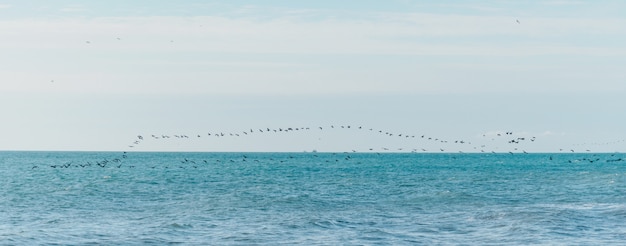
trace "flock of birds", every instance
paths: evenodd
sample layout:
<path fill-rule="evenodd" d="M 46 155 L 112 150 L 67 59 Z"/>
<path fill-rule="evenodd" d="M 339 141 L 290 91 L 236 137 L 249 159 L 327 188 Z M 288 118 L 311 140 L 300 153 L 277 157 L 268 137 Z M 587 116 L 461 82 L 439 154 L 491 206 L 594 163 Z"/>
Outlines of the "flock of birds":
<path fill-rule="evenodd" d="M 396 132 L 359 126 L 343 125 L 329 125 L 327 126 L 308 127 L 256 128 L 233 132 L 213 131 L 202 134 L 161 134 L 137 135 L 128 147 L 137 150 L 141 150 L 139 147 L 150 141 L 167 141 L 172 138 L 181 141 L 192 139 L 207 138 L 214 140 L 225 138 L 243 138 L 257 134 L 289 134 L 299 132 L 343 131 L 352 134 L 364 133 L 374 134 L 389 138 L 408 140 L 415 143 L 428 144 L 435 144 L 451 146 L 463 146 L 475 150 L 469 152 L 491 154 L 530 154 L 526 151 L 515 146 L 520 146 L 524 143 L 531 144 L 538 140 L 535 136 L 526 136 L 509 131 L 483 134 L 481 140 L 489 142 L 497 142 L 512 145 L 512 149 L 508 151 L 487 150 L 487 144 L 475 143 L 465 139 L 458 139 L 450 140 L 422 134 L 413 134 L 402 132 Z M 301 154 L 293 154 L 287 153 L 270 157 L 266 155 L 230 153 L 227 157 L 216 155 L 214 159 L 186 157 L 175 163 L 170 163 L 166 165 L 150 164 L 149 168 L 161 168 L 165 169 L 176 168 L 182 169 L 193 168 L 198 168 L 204 165 L 254 162 L 273 163 L 281 163 L 294 161 L 294 159 L 303 158 L 321 163 L 352 162 L 358 163 L 363 160 L 361 153 L 369 154 L 368 158 L 375 156 L 384 158 L 386 153 L 454 153 L 458 151 L 450 151 L 441 147 L 431 150 L 424 148 L 401 148 L 378 147 L 374 148 L 367 148 L 363 151 L 354 150 L 330 153 L 318 153 L 314 151 Z M 47 165 L 48 167 L 58 169 L 81 168 L 134 168 L 134 165 L 123 165 L 131 152 L 125 151 L 118 157 L 93 161 L 71 161 L 61 164 Z M 553 155 L 547 155 L 550 161 L 565 161 L 569 163 L 598 163 L 602 162 L 611 163 L 626 161 L 626 157 L 622 157 L 619 153 L 609 154 L 587 154 L 580 158 L 573 159 L 568 157 L 580 157 L 579 155 L 556 155 L 553 159 Z M 559 149 L 559 152 L 568 153 L 578 153 L 572 149 Z M 32 169 L 39 168 L 40 165 L 33 165 Z M 129 162 L 137 164 L 135 159 Z M 453 159 L 457 155 L 450 155 Z M 562 159 L 566 156 L 570 159 Z"/>
<path fill-rule="evenodd" d="M 460 139 L 451 140 L 420 134 L 415 134 L 396 132 L 359 126 L 341 125 L 331 125 L 327 126 L 305 127 L 263 128 L 254 128 L 247 130 L 232 132 L 214 131 L 201 134 L 162 134 L 138 135 L 127 147 L 135 149 L 148 140 L 186 139 L 197 138 L 236 138 L 262 134 L 302 132 L 315 130 L 322 131 L 330 129 L 352 129 L 369 132 L 383 136 L 422 141 L 422 146 L 434 146 L 433 143 L 440 145 L 434 148 L 418 147 L 395 147 L 372 147 L 357 151 L 353 149 L 349 152 L 343 152 L 344 156 L 333 156 L 324 160 L 328 162 L 349 161 L 353 159 L 348 153 L 364 152 L 380 154 L 382 152 L 409 152 L 413 153 L 422 152 L 456 152 L 451 144 L 469 146 L 470 152 L 491 153 L 507 153 L 512 155 L 518 153 L 529 154 L 526 150 L 516 147 L 529 143 L 535 142 L 537 138 L 533 136 L 529 137 L 516 135 L 511 131 L 489 134 L 483 134 L 482 138 L 490 140 L 475 144 L 468 140 Z M 52 168 L 79 168 L 98 167 L 102 168 L 113 167 L 122 168 L 123 162 L 129 155 L 124 151 L 120 157 L 80 163 L 76 162 L 70 162 L 48 166 Z M 258 162 L 258 158 L 251 160 L 244 154 L 242 158 L 225 160 L 196 160 L 184 158 L 178 167 L 183 168 L 189 167 L 196 168 L 201 164 L 243 162 L 249 161 Z M 516 146 L 503 152 L 488 148 L 492 142 L 501 142 Z M 602 161 L 601 158 L 588 158 L 567 160 L 571 163 L 578 162 L 587 162 L 592 163 Z M 617 162 L 626 161 L 624 158 L 605 159 L 606 162 Z M 574 149 L 566 149 L 560 148 L 559 152 L 577 153 Z M 91 45 L 92 41 L 86 39 L 85 44 Z M 318 154 L 314 153 L 310 157 L 319 158 Z M 608 144 L 610 143 L 595 143 L 597 145 Z M 516 24 L 522 24 L 516 18 Z M 583 152 L 592 152 L 588 148 Z M 282 163 L 289 160 L 277 160 Z M 36 164 L 32 169 L 40 167 Z M 115 39 L 121 41 L 120 36 Z M 459 154 L 464 152 L 458 149 Z M 170 44 L 175 41 L 169 40 Z M 51 79 L 51 83 L 56 82 Z"/>
<path fill-rule="evenodd" d="M 251 128 L 247 130 L 224 132 L 226 131 L 211 131 L 199 134 L 159 134 L 139 135 L 127 146 L 130 148 L 136 148 L 141 146 L 143 142 L 154 141 L 166 141 L 170 139 L 178 139 L 178 140 L 207 138 L 217 140 L 225 138 L 243 138 L 255 135 L 286 134 L 301 132 L 312 132 L 338 134 L 342 134 L 337 131 L 343 131 L 350 134 L 372 134 L 385 137 L 398 139 L 409 140 L 413 146 L 406 147 L 388 147 L 382 146 L 362 148 L 358 151 L 354 149 L 349 150 L 353 152 L 455 152 L 463 153 L 463 149 L 469 152 L 492 153 L 507 153 L 511 154 L 520 153 L 528 154 L 529 152 L 522 147 L 528 147 L 537 140 L 537 136 L 527 136 L 527 134 L 516 134 L 512 131 L 507 131 L 486 133 L 482 134 L 482 138 L 472 140 L 466 139 L 449 139 L 422 134 L 409 133 L 405 132 L 398 132 L 361 126 L 341 125 L 328 125 L 326 126 L 307 127 Z M 557 152 L 592 152 L 587 148 L 581 150 L 559 148 Z M 602 143 L 595 143 L 592 145 L 598 145 L 624 142 L 624 140 Z M 578 147 L 587 147 L 592 144 L 578 144 Z M 513 147 L 498 149 L 502 145 L 508 145 Z"/>
<path fill-rule="evenodd" d="M 305 127 L 261 128 L 252 128 L 248 130 L 230 132 L 218 131 L 214 131 L 201 134 L 163 134 L 137 135 L 136 139 L 128 145 L 129 149 L 138 147 L 149 139 L 160 141 L 171 139 L 211 138 L 215 139 L 226 138 L 241 138 L 248 137 L 253 135 L 284 134 L 299 132 L 308 132 L 315 131 L 319 132 L 340 131 L 347 131 L 351 130 L 360 131 L 361 134 L 368 133 L 391 138 L 421 141 L 424 143 L 434 143 L 441 146 L 433 150 L 422 147 L 417 148 L 413 147 L 409 148 L 405 147 L 398 148 L 386 147 L 370 147 L 358 152 L 453 152 L 443 147 L 447 144 L 471 146 L 474 152 L 487 152 L 487 144 L 473 144 L 470 140 L 462 139 L 453 139 L 453 140 L 421 134 L 414 134 L 403 132 L 397 132 L 360 126 L 342 125 L 329 125 L 327 126 Z M 525 142 L 536 142 L 536 137 L 515 136 L 511 130 L 506 132 L 496 133 L 492 135 L 484 134 L 482 138 L 490 138 L 490 141 L 494 142 L 499 140 L 506 139 L 506 143 L 518 145 Z M 510 152 L 517 151 L 523 153 L 529 153 L 514 147 Z M 351 152 L 357 152 L 352 148 Z M 493 150 L 490 152 L 494 153 L 497 151 Z"/>
<path fill-rule="evenodd" d="M 357 154 L 349 152 L 331 153 L 290 153 L 276 154 L 234 153 L 215 155 L 196 155 L 183 157 L 184 154 L 178 155 L 174 158 L 167 158 L 156 163 L 152 162 L 138 163 L 138 157 L 128 161 L 129 165 L 123 165 L 127 159 L 127 153 L 125 151 L 123 157 L 110 159 L 105 158 L 97 161 L 70 161 L 60 164 L 47 165 L 48 167 L 57 169 L 100 168 L 135 168 L 139 166 L 150 169 L 160 169 L 164 170 L 173 169 L 196 169 L 210 166 L 231 165 L 236 164 L 238 165 L 251 163 L 271 165 L 278 164 L 298 163 L 304 159 L 308 162 L 313 162 L 321 164 L 341 163 L 344 164 L 360 164 L 364 162 L 376 161 L 388 157 L 388 154 L 378 152 L 374 153 Z M 626 162 L 626 157 L 618 153 L 611 154 L 596 154 L 574 155 L 560 154 L 562 155 L 547 155 L 543 161 L 574 164 L 621 163 Z M 448 154 L 444 157 L 454 161 L 459 157 L 458 154 Z M 40 165 L 33 165 L 32 169 L 40 168 Z M 499 157 L 505 157 L 505 155 L 500 154 Z"/>

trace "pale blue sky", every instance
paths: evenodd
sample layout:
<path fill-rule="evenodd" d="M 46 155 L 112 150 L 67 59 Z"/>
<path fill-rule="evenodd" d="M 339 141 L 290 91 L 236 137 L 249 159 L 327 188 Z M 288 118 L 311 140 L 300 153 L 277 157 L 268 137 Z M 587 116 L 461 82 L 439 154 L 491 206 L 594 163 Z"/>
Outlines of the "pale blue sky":
<path fill-rule="evenodd" d="M 136 135 L 167 134 L 204 135 L 212 131 L 239 132 L 249 129 L 348 125 L 430 136 L 448 140 L 461 139 L 474 142 L 471 146 L 384 137 L 356 131 L 314 131 L 235 138 L 158 141 L 149 139 L 132 150 L 223 151 L 340 151 L 387 147 L 392 148 L 458 151 L 556 151 L 560 150 L 625 151 L 626 132 L 620 122 L 626 122 L 624 111 L 626 86 L 626 1 L 532 1 L 214 1 L 0 1 L 0 109 L 3 113 L 0 131 L 0 150 L 128 150 Z M 513 130 L 517 137 L 536 137 L 537 141 L 516 146 L 488 136 Z"/>

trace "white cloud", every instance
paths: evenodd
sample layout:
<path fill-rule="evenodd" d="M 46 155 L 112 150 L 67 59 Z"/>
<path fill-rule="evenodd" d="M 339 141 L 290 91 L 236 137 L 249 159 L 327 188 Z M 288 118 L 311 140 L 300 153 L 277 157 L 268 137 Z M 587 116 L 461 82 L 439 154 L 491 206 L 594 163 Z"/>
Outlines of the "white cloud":
<path fill-rule="evenodd" d="M 541 4 L 548 5 L 578 5 L 585 4 L 586 2 L 575 0 L 549 0 L 551 1 L 547 1 L 541 2 Z"/>
<path fill-rule="evenodd" d="M 59 80 L 57 88 L 70 91 L 104 91 L 115 92 L 122 88 L 128 91 L 161 93 L 165 92 L 258 93 L 304 93 L 439 92 L 502 91 L 519 91 L 559 89 L 595 90 L 602 87 L 571 76 L 582 71 L 589 74 L 585 65 L 567 66 L 541 61 L 517 62 L 515 58 L 537 56 L 595 56 L 618 57 L 626 55 L 626 48 L 622 46 L 612 47 L 594 43 L 578 44 L 569 40 L 593 34 L 619 38 L 626 36 L 620 27 L 626 25 L 625 20 L 603 19 L 528 19 L 521 25 L 506 17 L 487 17 L 420 14 L 383 14 L 368 20 L 350 20 L 328 19 L 312 21 L 276 18 L 264 21 L 221 17 L 127 17 L 113 18 L 0 21 L 0 30 L 3 34 L 0 47 L 9 51 L 0 60 L 6 66 L 2 81 L 21 81 L 2 88 L 38 88 L 38 81 Z M 406 62 L 401 60 L 377 61 L 377 56 L 441 57 L 447 61 L 431 62 L 426 61 Z M 614 77 L 599 83 L 614 83 L 619 80 L 611 65 L 603 70 L 605 78 Z M 494 61 L 462 61 L 463 57 L 490 59 Z M 272 55 L 292 57 L 284 60 L 264 57 Z M 342 59 L 327 58 L 317 61 L 309 58 L 338 56 Z M 227 54 L 240 58 L 222 59 L 218 54 Z M 614 89 L 623 90 L 625 85 L 617 85 Z"/>
<path fill-rule="evenodd" d="M 519 25 L 507 17 L 487 17 L 399 14 L 386 16 L 374 21 L 355 21 L 329 20 L 310 22 L 277 19 L 263 22 L 219 17 L 199 17 L 193 18 L 171 17 L 106 18 L 87 20 L 69 20 L 13 21 L 0 23 L 0 29 L 5 33 L 16 35 L 2 41 L 2 46 L 63 46 L 63 44 L 47 42 L 52 39 L 65 39 L 66 44 L 73 45 L 70 39 L 91 39 L 95 42 L 120 36 L 127 37 L 125 45 L 134 45 L 133 49 L 158 49 L 172 41 L 182 44 L 173 48 L 178 50 L 228 52 L 318 54 L 405 54 L 428 55 L 540 55 L 545 54 L 624 55 L 626 50 L 591 44 L 580 45 L 573 42 L 578 37 L 590 35 L 626 36 L 622 27 L 626 24 L 624 20 L 525 19 L 523 25 Z"/>
<path fill-rule="evenodd" d="M 65 6 L 60 9 L 59 10 L 59 11 L 64 12 L 83 12 L 87 10 L 83 5 L 75 4 L 71 4 Z"/>
<path fill-rule="evenodd" d="M 85 8 L 77 7 L 65 7 L 60 9 L 61 12 L 83 12 L 87 10 Z"/>
<path fill-rule="evenodd" d="M 10 8 L 13 6 L 9 4 L 0 4 L 0 9 L 5 9 Z"/>

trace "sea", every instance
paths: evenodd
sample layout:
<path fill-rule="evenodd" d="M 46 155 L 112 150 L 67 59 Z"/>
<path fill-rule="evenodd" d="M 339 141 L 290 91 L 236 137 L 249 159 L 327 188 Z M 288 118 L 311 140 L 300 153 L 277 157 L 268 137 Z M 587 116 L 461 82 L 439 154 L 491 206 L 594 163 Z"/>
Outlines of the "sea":
<path fill-rule="evenodd" d="M 234 153 L 140 152 L 44 152 L 0 151 L 0 245 L 362 245 L 626 245 L 626 153 L 374 153 Z"/>

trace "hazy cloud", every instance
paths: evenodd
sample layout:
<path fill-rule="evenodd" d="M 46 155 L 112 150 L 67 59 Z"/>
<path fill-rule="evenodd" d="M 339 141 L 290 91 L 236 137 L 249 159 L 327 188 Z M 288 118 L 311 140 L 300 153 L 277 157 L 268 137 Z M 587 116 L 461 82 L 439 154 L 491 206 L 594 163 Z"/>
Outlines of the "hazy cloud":
<path fill-rule="evenodd" d="M 61 12 L 83 12 L 87 10 L 87 9 L 82 6 L 74 5 L 70 5 L 72 6 L 67 6 L 60 9 Z"/>
<path fill-rule="evenodd" d="M 602 38 L 583 43 L 574 42 L 578 38 L 593 34 L 608 37 L 623 38 L 626 34 L 620 27 L 626 25 L 625 20 L 603 19 L 527 19 L 522 26 L 509 17 L 489 17 L 454 15 L 382 13 L 367 20 L 328 19 L 306 20 L 279 17 L 266 20 L 251 20 L 244 18 L 210 16 L 192 17 L 132 17 L 46 20 L 40 19 L 0 21 L 0 29 L 4 36 L 0 44 L 16 54 L 1 57 L 0 61 L 9 65 L 3 79 L 13 84 L 4 86 L 3 90 L 22 88 L 38 88 L 36 81 L 59 80 L 55 88 L 60 90 L 114 92 L 123 86 L 128 91 L 184 93 L 199 92 L 222 93 L 328 93 L 345 92 L 358 93 L 437 92 L 508 91 L 557 90 L 596 90 L 610 87 L 614 90 L 623 90 L 626 84 L 615 84 L 624 77 L 615 65 L 569 63 L 559 60 L 550 62 L 545 57 L 574 56 L 596 57 L 620 57 L 626 55 L 624 46 L 607 46 Z M 595 79 L 585 75 L 590 68 L 601 72 L 605 79 L 600 82 L 587 83 Z M 466 81 L 469 74 L 475 79 Z M 544 57 L 536 61 L 532 56 Z M 58 62 L 61 55 L 64 62 Z"/>
<path fill-rule="evenodd" d="M 551 0 L 549 1 L 545 1 L 541 2 L 541 4 L 550 5 L 579 5 L 584 4 L 589 2 L 580 1 L 576 0 Z"/>

